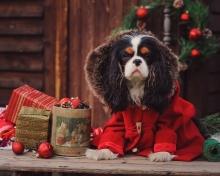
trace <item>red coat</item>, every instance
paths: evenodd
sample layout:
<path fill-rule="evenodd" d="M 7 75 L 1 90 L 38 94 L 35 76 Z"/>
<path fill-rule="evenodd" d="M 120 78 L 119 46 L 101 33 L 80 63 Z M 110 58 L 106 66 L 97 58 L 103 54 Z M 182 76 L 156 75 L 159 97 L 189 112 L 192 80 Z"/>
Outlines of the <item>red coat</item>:
<path fill-rule="evenodd" d="M 179 97 L 179 87 L 178 90 L 174 96 L 171 101 L 170 107 L 166 111 L 161 114 L 149 109 L 143 110 L 137 106 L 138 107 L 128 107 L 125 111 L 121 112 L 115 113 L 109 121 L 105 125 L 103 129 L 103 133 L 95 137 L 92 143 L 100 149 L 109 148 L 112 152 L 119 153 L 122 157 L 125 152 L 132 153 L 143 156 L 147 156 L 149 153 L 154 152 L 166 151 L 178 156 L 173 159 L 174 160 L 190 161 L 202 154 L 202 144 L 204 140 L 199 131 L 193 122 L 192 119 L 195 114 L 195 109 L 193 105 Z M 136 122 L 142 122 L 139 124 Z"/>

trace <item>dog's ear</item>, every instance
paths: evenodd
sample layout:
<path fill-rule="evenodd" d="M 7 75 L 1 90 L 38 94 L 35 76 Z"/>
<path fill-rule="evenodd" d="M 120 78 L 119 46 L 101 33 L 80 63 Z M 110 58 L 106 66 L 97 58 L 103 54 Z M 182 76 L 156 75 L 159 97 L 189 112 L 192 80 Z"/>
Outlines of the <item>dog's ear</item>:
<path fill-rule="evenodd" d="M 114 47 L 115 42 L 110 42 L 104 44 L 97 48 L 88 55 L 86 61 L 85 68 L 85 72 L 87 81 L 90 88 L 93 92 L 95 96 L 96 96 L 104 103 L 109 106 L 112 112 L 113 113 L 124 110 L 127 106 L 128 103 L 127 98 L 127 89 L 119 60 L 116 56 L 117 52 L 113 49 Z"/>
<path fill-rule="evenodd" d="M 112 113 L 125 110 L 128 105 L 128 90 L 126 85 L 126 81 L 124 77 L 124 75 L 120 62 L 117 47 L 117 45 L 115 50 L 113 45 L 111 52 L 110 50 L 110 55 L 109 57 L 110 63 L 109 63 L 105 66 L 105 70 L 103 78 L 105 78 L 103 80 L 105 88 L 104 95 L 104 99 L 112 111 Z"/>
<path fill-rule="evenodd" d="M 159 42 L 155 46 L 157 51 L 155 56 L 154 56 L 157 61 L 152 63 L 149 68 L 149 76 L 146 81 L 145 92 L 143 102 L 144 100 L 143 104 L 145 104 L 150 108 L 160 113 L 162 113 L 169 105 L 169 96 L 170 96 L 174 93 L 175 85 L 177 78 L 178 73 L 177 66 L 178 68 L 177 60 L 177 56 L 166 46 Z"/>

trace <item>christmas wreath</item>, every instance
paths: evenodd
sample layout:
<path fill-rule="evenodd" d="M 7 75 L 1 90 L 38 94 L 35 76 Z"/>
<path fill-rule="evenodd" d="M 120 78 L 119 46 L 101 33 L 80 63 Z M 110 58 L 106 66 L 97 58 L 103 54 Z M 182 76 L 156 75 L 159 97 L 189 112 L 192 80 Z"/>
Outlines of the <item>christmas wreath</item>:
<path fill-rule="evenodd" d="M 140 7 L 132 7 L 131 11 L 128 15 L 124 17 L 123 24 L 122 28 L 115 28 L 114 32 L 121 30 L 125 30 L 137 28 L 142 29 L 146 29 L 146 25 L 148 17 L 153 13 L 161 9 L 165 6 L 169 6 L 171 11 L 170 15 L 172 19 L 179 19 L 179 24 L 182 25 L 186 32 L 181 34 L 179 42 L 180 47 L 179 60 L 181 70 L 185 70 L 191 65 L 196 62 L 204 60 L 212 55 L 217 52 L 220 46 L 218 39 L 212 35 L 212 31 L 208 27 L 209 15 L 209 11 L 207 6 L 197 0 L 142 0 Z"/>

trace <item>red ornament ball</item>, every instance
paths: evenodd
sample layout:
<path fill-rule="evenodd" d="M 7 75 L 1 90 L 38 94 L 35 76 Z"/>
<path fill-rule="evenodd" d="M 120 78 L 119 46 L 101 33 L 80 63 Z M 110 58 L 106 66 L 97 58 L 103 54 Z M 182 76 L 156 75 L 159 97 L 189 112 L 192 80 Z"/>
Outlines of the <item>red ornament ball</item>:
<path fill-rule="evenodd" d="M 189 38 L 192 40 L 197 40 L 201 38 L 202 34 L 203 33 L 199 30 L 201 29 L 196 28 L 192 28 L 189 33 Z"/>
<path fill-rule="evenodd" d="M 148 14 L 148 10 L 146 8 L 142 7 L 141 7 L 139 8 L 138 8 L 136 12 L 136 16 L 140 19 L 142 19 L 146 18 Z"/>
<path fill-rule="evenodd" d="M 12 150 L 15 154 L 19 155 L 23 153 L 24 151 L 24 147 L 23 143 L 19 142 L 13 142 L 12 146 Z"/>
<path fill-rule="evenodd" d="M 183 13 L 180 18 L 182 21 L 187 21 L 185 22 L 189 21 L 190 17 L 188 13 Z"/>
<path fill-rule="evenodd" d="M 62 98 L 59 103 L 61 105 L 67 102 L 70 102 L 70 98 Z"/>
<path fill-rule="evenodd" d="M 81 101 L 78 97 L 74 98 L 71 98 L 71 102 L 75 110 L 76 109 L 77 109 L 78 106 Z"/>
<path fill-rule="evenodd" d="M 191 58 L 198 58 L 200 54 L 199 50 L 197 49 L 192 49 L 190 53 Z"/>
<path fill-rule="evenodd" d="M 44 158 L 48 158 L 52 156 L 54 152 L 53 151 L 53 147 L 50 143 L 46 142 L 42 142 L 44 143 L 41 143 L 38 147 L 37 151 L 40 157 Z"/>

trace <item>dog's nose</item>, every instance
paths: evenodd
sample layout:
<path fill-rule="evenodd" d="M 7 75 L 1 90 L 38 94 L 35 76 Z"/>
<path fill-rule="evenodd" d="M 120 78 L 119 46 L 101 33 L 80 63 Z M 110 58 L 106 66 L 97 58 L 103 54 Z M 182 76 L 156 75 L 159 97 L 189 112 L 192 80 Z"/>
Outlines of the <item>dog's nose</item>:
<path fill-rule="evenodd" d="M 135 59 L 133 62 L 137 67 L 141 65 L 140 64 L 143 62 L 139 59 Z"/>

